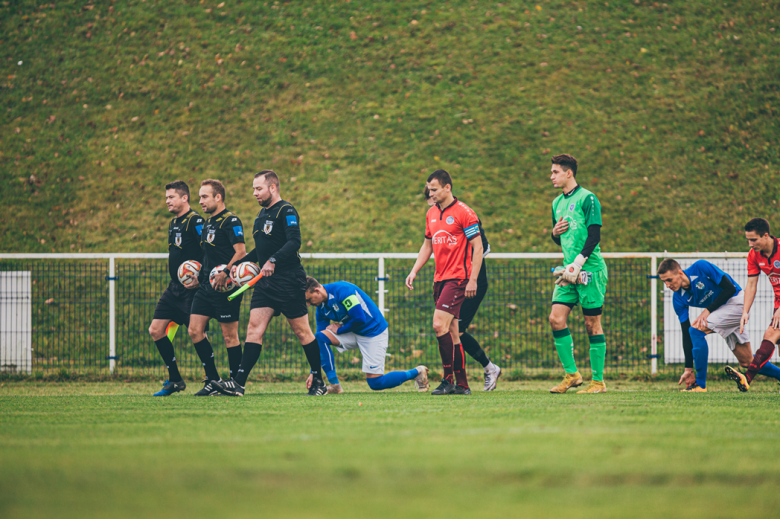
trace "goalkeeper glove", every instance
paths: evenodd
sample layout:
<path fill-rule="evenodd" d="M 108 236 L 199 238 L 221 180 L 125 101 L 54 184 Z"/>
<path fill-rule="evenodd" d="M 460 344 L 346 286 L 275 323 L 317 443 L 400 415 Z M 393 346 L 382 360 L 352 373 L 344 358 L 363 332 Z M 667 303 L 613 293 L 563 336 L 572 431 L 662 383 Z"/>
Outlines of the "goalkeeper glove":
<path fill-rule="evenodd" d="M 587 259 L 581 254 L 579 254 L 572 263 L 566 266 L 562 275 L 561 279 L 573 284 L 579 282 L 579 275 L 581 270 Z"/>

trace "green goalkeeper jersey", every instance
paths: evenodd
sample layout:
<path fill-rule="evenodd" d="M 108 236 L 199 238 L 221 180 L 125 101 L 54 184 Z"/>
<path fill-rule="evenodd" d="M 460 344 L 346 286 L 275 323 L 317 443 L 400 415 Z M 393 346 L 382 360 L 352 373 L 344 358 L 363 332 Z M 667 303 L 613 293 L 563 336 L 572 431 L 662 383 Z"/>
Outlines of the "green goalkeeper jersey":
<path fill-rule="evenodd" d="M 552 218 L 554 226 L 562 218 L 570 223 L 568 230 L 560 236 L 565 264 L 571 264 L 581 252 L 586 241 L 589 225 L 602 225 L 601 208 L 597 197 L 587 189 L 577 186 L 569 195 L 561 194 L 552 202 Z M 583 267 L 583 271 L 597 272 L 607 267 L 601 254 L 599 243 L 595 248 Z"/>

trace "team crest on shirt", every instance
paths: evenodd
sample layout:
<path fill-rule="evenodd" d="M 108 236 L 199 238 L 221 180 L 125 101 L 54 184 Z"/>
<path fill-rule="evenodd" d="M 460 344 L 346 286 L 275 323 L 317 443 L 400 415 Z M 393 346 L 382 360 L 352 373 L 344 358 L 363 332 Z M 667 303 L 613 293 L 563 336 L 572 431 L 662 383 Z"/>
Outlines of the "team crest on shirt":
<path fill-rule="evenodd" d="M 569 207 L 569 211 L 574 211 L 575 208 L 575 204 L 572 203 Z"/>
<path fill-rule="evenodd" d="M 181 233 L 177 233 L 175 238 L 174 241 L 175 245 L 178 247 L 180 247 L 182 242 L 182 238 Z"/>
<path fill-rule="evenodd" d="M 780 268 L 780 260 L 775 260 L 773 263 L 774 268 Z"/>
<path fill-rule="evenodd" d="M 213 243 L 213 242 L 215 238 L 215 234 L 216 230 L 214 229 L 210 229 L 209 231 L 206 239 L 208 243 Z"/>
<path fill-rule="evenodd" d="M 268 235 L 272 232 L 273 225 L 273 221 L 271 220 L 266 220 L 266 221 L 263 228 L 263 232 Z"/>
<path fill-rule="evenodd" d="M 448 216 L 446 220 L 446 222 L 448 225 L 452 225 L 454 222 L 454 218 L 452 216 Z"/>
<path fill-rule="evenodd" d="M 704 287 L 705 286 L 703 282 L 699 281 L 695 285 L 697 289 L 702 290 Z"/>

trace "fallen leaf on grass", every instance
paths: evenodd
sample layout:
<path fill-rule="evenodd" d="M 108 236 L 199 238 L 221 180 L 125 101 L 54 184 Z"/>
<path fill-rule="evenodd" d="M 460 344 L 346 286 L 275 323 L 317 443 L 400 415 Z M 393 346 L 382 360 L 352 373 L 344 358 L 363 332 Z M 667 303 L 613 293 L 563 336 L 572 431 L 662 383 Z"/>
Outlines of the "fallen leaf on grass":
<path fill-rule="evenodd" d="M 46 305 L 53 303 L 55 299 L 53 298 L 51 298 L 44 301 L 44 304 L 48 304 Z"/>

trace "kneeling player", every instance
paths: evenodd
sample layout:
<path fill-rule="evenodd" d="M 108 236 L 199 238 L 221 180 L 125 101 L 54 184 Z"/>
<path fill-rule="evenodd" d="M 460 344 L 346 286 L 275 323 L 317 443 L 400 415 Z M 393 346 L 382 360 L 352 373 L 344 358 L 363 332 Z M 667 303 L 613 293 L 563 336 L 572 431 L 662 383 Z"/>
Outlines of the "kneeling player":
<path fill-rule="evenodd" d="M 762 218 L 754 218 L 745 225 L 745 234 L 751 249 L 747 257 L 748 282 L 745 289 L 744 306 L 740 327 L 741 332 L 749 321 L 749 313 L 755 298 L 757 287 L 758 277 L 762 271 L 767 275 L 774 291 L 774 313 L 770 324 L 764 335 L 761 345 L 750 362 L 747 371 L 743 374 L 728 366 L 725 369 L 727 375 L 736 382 L 739 390 L 743 392 L 747 392 L 753 379 L 758 373 L 766 374 L 767 366 L 775 370 L 779 369 L 768 363 L 774 352 L 775 346 L 780 339 L 780 251 L 778 251 L 780 240 L 770 235 L 770 229 L 769 222 Z"/>
<path fill-rule="evenodd" d="M 330 383 L 327 393 L 339 393 L 343 392 L 336 374 L 333 356 L 330 346 L 335 346 L 340 353 L 359 348 L 363 360 L 362 369 L 366 376 L 369 387 L 374 390 L 381 390 L 395 387 L 413 379 L 418 392 L 428 391 L 427 367 L 422 366 L 406 371 L 395 371 L 384 374 L 385 358 L 388 346 L 388 325 L 381 312 L 368 295 L 355 285 L 344 281 L 322 285 L 312 277 L 306 277 L 306 300 L 308 304 L 317 308 L 316 312 L 317 332 L 315 336 L 319 344 L 322 365 Z"/>
<path fill-rule="evenodd" d="M 686 383 L 686 392 L 706 392 L 708 346 L 705 336 L 710 333 L 717 333 L 723 337 L 743 368 L 747 368 L 752 358 L 752 352 L 748 335 L 741 325 L 745 294 L 733 278 L 708 261 L 700 260 L 684 270 L 675 259 L 666 259 L 658 267 L 658 276 L 673 293 L 673 307 L 681 323 L 685 356 L 685 369 L 679 384 Z M 768 363 L 761 373 L 779 379 L 780 369 Z M 691 323 L 689 315 L 689 307 L 704 308 L 701 314 Z M 695 364 L 696 374 L 692 373 Z"/>

